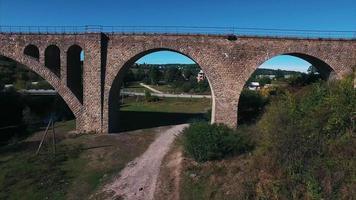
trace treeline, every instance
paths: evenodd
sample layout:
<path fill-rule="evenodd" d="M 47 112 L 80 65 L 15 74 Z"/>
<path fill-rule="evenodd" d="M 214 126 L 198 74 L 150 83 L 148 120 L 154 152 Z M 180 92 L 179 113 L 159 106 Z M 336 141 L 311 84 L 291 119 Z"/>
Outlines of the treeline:
<path fill-rule="evenodd" d="M 251 76 L 245 85 L 247 86 L 248 85 L 252 82 L 259 82 L 261 86 L 265 86 L 264 85 L 273 83 L 273 81 L 282 82 L 287 83 L 292 86 L 304 86 L 318 81 L 322 79 L 318 71 L 314 66 L 310 66 L 307 71 L 307 73 L 287 70 L 258 68 Z M 270 77 L 271 75 L 275 77 Z"/>
<path fill-rule="evenodd" d="M 257 68 L 259 69 L 256 69 L 252 76 L 263 75 L 274 75 L 278 77 L 278 76 L 291 75 L 301 75 L 302 73 L 303 72 L 288 70 L 283 70 L 279 69 L 275 70 L 275 69 Z"/>
<path fill-rule="evenodd" d="M 12 90 L 7 92 L 0 92 L 0 142 L 4 142 L 11 138 L 21 138 L 25 137 L 28 133 L 41 126 L 45 125 L 48 121 L 51 116 L 57 121 L 73 119 L 74 117 L 72 113 L 62 98 L 58 96 L 30 96 L 24 95 Z"/>
<path fill-rule="evenodd" d="M 198 82 L 196 77 L 200 70 L 199 66 L 195 64 L 166 64 L 162 65 L 154 64 L 136 64 L 129 68 L 125 75 L 124 80 L 124 85 L 130 82 L 138 81 L 143 82 L 147 84 L 154 85 L 168 85 L 178 91 L 185 92 L 203 93 L 210 91 L 209 84 L 206 79 L 202 81 Z"/>
<path fill-rule="evenodd" d="M 28 69 L 24 66 L 16 62 L 11 59 L 1 56 L 0 57 L 0 90 L 2 90 L 5 84 L 14 84 L 15 89 L 34 89 L 39 88 L 48 89 L 52 87 L 38 75 L 30 70 Z M 37 82 L 40 84 L 36 86 L 31 84 L 33 82 Z"/>

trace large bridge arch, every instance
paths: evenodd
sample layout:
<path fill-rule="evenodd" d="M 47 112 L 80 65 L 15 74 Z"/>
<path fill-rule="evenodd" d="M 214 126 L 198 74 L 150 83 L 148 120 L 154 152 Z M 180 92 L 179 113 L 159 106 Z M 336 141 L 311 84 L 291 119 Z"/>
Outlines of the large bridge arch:
<path fill-rule="evenodd" d="M 29 69 L 34 72 L 40 76 L 50 84 L 58 93 L 66 103 L 70 109 L 77 120 L 77 127 L 81 126 L 80 125 L 78 119 L 80 120 L 82 107 L 80 103 L 76 97 L 74 95 L 61 81 L 55 74 L 37 60 L 38 59 L 27 55 L 24 55 L 22 51 L 19 52 L 21 53 L 15 53 L 7 52 L 6 49 L 0 47 L 0 55 L 1 55 L 8 58 L 13 60 L 18 63 L 25 66 Z"/>
<path fill-rule="evenodd" d="M 331 61 L 326 57 L 322 55 L 314 54 L 310 52 L 294 51 L 283 51 L 267 52 L 269 51 L 261 53 L 255 57 L 252 66 L 246 68 L 248 73 L 242 73 L 242 75 L 239 82 L 244 84 L 240 84 L 237 92 L 238 94 L 238 102 L 239 102 L 241 94 L 245 84 L 255 71 L 264 63 L 276 57 L 286 55 L 295 57 L 306 61 L 315 67 L 316 67 L 321 76 L 321 78 L 325 80 L 342 78 L 345 74 L 338 65 L 333 65 L 329 64 L 326 60 Z"/>
<path fill-rule="evenodd" d="M 151 48 L 137 53 L 133 55 L 125 62 L 121 66 L 117 68 L 116 75 L 112 80 L 108 80 L 106 90 L 105 95 L 106 93 L 107 98 L 105 98 L 104 113 L 104 132 L 113 132 L 117 131 L 119 127 L 118 120 L 119 108 L 119 104 L 113 102 L 119 99 L 120 92 L 120 88 L 125 74 L 128 69 L 138 60 L 143 57 L 149 54 L 161 51 L 168 51 L 176 53 L 186 57 L 190 59 L 195 63 L 205 72 L 207 80 L 208 80 L 211 92 L 211 96 L 212 96 L 211 100 L 212 104 L 211 121 L 214 122 L 215 116 L 215 102 L 214 89 L 209 78 L 209 69 L 208 69 L 199 63 L 190 55 L 182 52 L 173 48 L 163 47 L 159 47 L 155 48 Z"/>

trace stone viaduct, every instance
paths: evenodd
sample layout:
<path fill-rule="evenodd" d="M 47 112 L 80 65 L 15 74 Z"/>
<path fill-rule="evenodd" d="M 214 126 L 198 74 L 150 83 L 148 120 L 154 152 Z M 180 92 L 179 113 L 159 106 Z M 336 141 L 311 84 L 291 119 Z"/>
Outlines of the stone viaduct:
<path fill-rule="evenodd" d="M 74 114 L 77 120 L 77 131 L 106 133 L 115 132 L 120 125 L 120 121 L 118 118 L 120 85 L 126 69 L 144 55 L 161 50 L 168 50 L 180 53 L 192 59 L 203 69 L 207 76 L 212 90 L 212 122 L 224 123 L 230 126 L 237 126 L 237 110 L 240 94 L 246 81 L 261 64 L 271 58 L 278 55 L 290 55 L 302 58 L 318 68 L 325 79 L 332 75 L 339 78 L 351 73 L 356 65 L 356 39 L 312 39 L 290 38 L 256 37 L 225 35 L 188 35 L 166 34 L 121 34 L 89 33 L 67 34 L 20 34 L 0 33 L 0 55 L 10 58 L 26 66 L 41 76 L 51 84 L 65 101 Z M 84 52 L 84 62 L 81 61 L 81 52 Z"/>

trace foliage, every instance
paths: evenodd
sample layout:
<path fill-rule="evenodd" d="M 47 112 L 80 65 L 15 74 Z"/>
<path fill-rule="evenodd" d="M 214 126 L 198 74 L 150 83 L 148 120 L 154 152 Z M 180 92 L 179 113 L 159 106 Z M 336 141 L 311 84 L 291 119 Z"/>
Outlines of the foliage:
<path fill-rule="evenodd" d="M 22 121 L 22 111 L 24 107 L 24 99 L 19 93 L 12 91 L 9 92 L 0 92 L 0 127 L 20 124 Z"/>
<path fill-rule="evenodd" d="M 150 91 L 149 90 L 145 90 L 145 100 L 148 102 L 154 102 L 159 101 L 159 98 L 156 96 L 152 96 Z"/>
<path fill-rule="evenodd" d="M 248 89 L 242 91 L 240 96 L 238 110 L 238 122 L 239 124 L 255 122 L 257 119 L 262 113 L 265 106 L 268 102 L 268 101 L 267 97 L 264 97 L 257 91 L 246 90 Z"/>
<path fill-rule="evenodd" d="M 202 162 L 206 161 L 211 160 L 221 159 L 229 155 L 238 153 L 242 153 L 250 149 L 251 147 L 246 139 L 241 134 L 236 132 L 232 129 L 224 125 L 218 124 L 210 124 L 202 122 L 198 122 L 192 124 L 187 128 L 183 131 L 183 146 L 186 153 L 192 157 L 197 161 Z"/>
<path fill-rule="evenodd" d="M 164 79 L 165 83 L 171 83 L 177 81 L 181 81 L 183 78 L 182 73 L 180 69 L 176 67 L 169 67 L 164 70 Z"/>
<path fill-rule="evenodd" d="M 313 83 L 320 82 L 322 80 L 320 74 L 310 73 L 308 74 L 303 74 L 300 76 L 292 76 L 289 80 L 289 85 L 293 87 L 299 87 L 309 85 Z"/>
<path fill-rule="evenodd" d="M 162 75 L 162 74 L 158 67 L 157 66 L 153 66 L 151 67 L 150 68 L 148 73 L 149 83 L 152 84 L 158 84 L 159 81 Z"/>
<path fill-rule="evenodd" d="M 295 94 L 287 93 L 269 106 L 258 125 L 261 136 L 260 143 L 263 157 L 267 156 L 272 163 L 264 170 L 274 174 L 277 171 L 281 171 L 281 175 L 274 180 L 284 183 L 279 185 L 279 190 L 286 191 L 284 196 L 287 195 L 290 199 L 303 198 L 318 199 L 322 198 L 335 199 L 349 199 L 355 197 L 352 189 L 356 183 L 356 152 L 354 148 L 356 144 L 355 133 L 356 91 L 353 87 L 352 78 L 338 82 L 324 83 L 317 83 Z M 262 163 L 261 158 L 256 158 L 258 163 Z"/>

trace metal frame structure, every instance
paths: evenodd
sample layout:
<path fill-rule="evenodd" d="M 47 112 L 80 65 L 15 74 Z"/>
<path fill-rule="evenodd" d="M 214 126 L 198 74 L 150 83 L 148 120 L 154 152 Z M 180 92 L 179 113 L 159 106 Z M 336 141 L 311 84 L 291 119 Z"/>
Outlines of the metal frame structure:
<path fill-rule="evenodd" d="M 15 34 L 76 34 L 93 33 L 122 34 L 152 34 L 197 35 L 229 35 L 257 37 L 283 37 L 306 38 L 322 38 L 345 39 L 356 39 L 356 31 L 320 30 L 298 29 L 280 29 L 258 28 L 223 27 L 209 27 L 187 26 L 109 26 L 95 25 L 73 26 L 14 26 L 0 25 L 0 33 Z"/>

